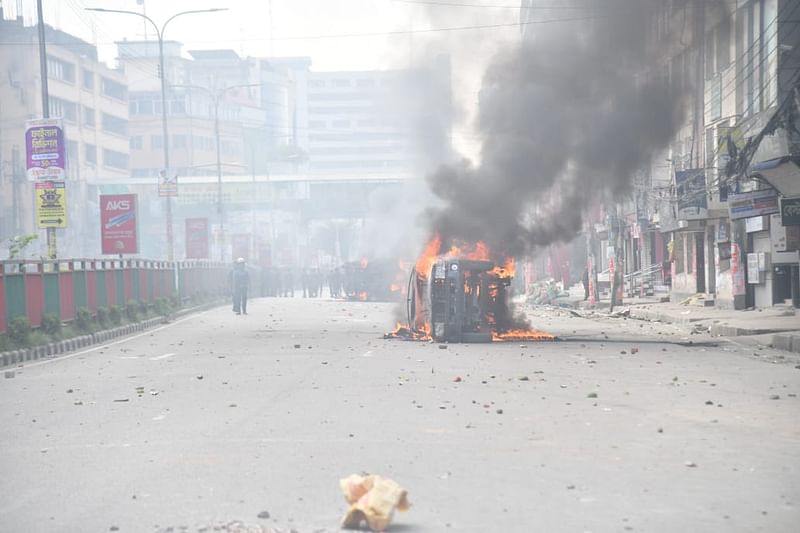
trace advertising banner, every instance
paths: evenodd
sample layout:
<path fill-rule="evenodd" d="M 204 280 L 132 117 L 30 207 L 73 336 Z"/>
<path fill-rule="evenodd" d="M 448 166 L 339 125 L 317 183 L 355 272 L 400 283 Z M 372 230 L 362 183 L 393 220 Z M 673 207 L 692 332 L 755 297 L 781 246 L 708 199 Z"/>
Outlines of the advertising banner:
<path fill-rule="evenodd" d="M 706 184 L 705 173 L 703 169 L 690 169 L 692 170 L 678 171 L 675 172 L 675 180 L 677 196 L 678 214 L 678 218 L 687 220 L 701 218 L 705 218 L 707 206 Z"/>
<path fill-rule="evenodd" d="M 37 226 L 39 229 L 58 228 L 67 228 L 66 186 L 64 181 L 39 181 L 35 183 L 35 201 Z"/>
<path fill-rule="evenodd" d="M 189 218 L 185 220 L 185 232 L 186 254 L 187 259 L 209 259 L 209 224 L 207 218 Z"/>
<path fill-rule="evenodd" d="M 138 253 L 138 245 L 137 194 L 117 194 L 113 195 L 100 195 L 101 236 L 102 254 L 133 254 Z"/>
<path fill-rule="evenodd" d="M 66 150 L 63 126 L 61 118 L 53 118 L 49 119 L 35 119 L 26 121 L 26 166 L 28 179 L 33 181 L 43 179 L 62 180 L 66 179 Z"/>

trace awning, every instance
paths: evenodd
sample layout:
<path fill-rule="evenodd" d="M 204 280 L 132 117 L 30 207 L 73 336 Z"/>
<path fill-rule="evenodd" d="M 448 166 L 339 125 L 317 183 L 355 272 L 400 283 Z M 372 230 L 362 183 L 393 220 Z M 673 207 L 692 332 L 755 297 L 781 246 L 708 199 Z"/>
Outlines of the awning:
<path fill-rule="evenodd" d="M 778 190 L 781 195 L 788 196 L 796 196 L 800 195 L 800 156 L 785 156 L 777 158 L 758 162 L 750 166 L 748 174 L 757 174 L 764 178 L 771 185 Z"/>

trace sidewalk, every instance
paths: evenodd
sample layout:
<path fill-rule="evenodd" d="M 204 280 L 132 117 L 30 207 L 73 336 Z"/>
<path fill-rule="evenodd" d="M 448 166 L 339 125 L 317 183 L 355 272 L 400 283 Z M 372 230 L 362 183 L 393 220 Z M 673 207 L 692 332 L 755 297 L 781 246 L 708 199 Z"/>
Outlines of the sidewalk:
<path fill-rule="evenodd" d="M 621 314 L 636 319 L 682 325 L 704 330 L 714 336 L 737 337 L 756 337 L 754 340 L 764 344 L 770 344 L 775 348 L 800 353 L 800 317 L 794 309 L 780 308 L 741 310 L 733 310 L 670 302 L 662 302 L 662 297 L 627 298 L 623 300 L 623 304 L 615 307 L 613 315 Z M 573 296 L 557 298 L 552 304 L 577 309 L 589 309 L 587 302 Z M 603 300 L 592 309 L 607 313 L 610 306 L 609 300 Z"/>

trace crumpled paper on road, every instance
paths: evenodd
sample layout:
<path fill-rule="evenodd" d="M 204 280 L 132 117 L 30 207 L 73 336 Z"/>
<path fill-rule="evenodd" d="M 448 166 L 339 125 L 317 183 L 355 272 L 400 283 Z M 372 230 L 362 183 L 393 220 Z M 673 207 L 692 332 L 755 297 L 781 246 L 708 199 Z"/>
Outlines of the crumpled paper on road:
<path fill-rule="evenodd" d="M 407 500 L 407 491 L 391 480 L 377 475 L 371 475 L 363 476 L 354 474 L 346 478 L 340 480 L 340 486 L 347 501 L 350 506 L 342 521 L 342 528 L 355 529 L 361 528 L 363 521 L 373 531 L 383 531 L 388 527 L 393 517 L 394 510 L 406 511 L 410 506 Z"/>

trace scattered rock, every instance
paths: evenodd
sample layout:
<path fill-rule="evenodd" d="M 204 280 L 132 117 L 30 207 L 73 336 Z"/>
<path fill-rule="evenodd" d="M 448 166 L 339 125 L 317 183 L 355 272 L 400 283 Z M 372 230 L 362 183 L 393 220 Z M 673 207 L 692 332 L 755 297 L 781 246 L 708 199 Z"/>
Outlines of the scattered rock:
<path fill-rule="evenodd" d="M 776 394 L 775 395 L 771 395 L 770 398 L 772 400 L 779 400 L 780 398 L 780 396 Z"/>
<path fill-rule="evenodd" d="M 4 375 L 5 379 L 10 379 L 15 377 L 15 372 L 13 371 L 5 371 Z"/>
<path fill-rule="evenodd" d="M 622 350 L 621 349 L 620 354 L 625 355 L 628 353 L 624 350 Z"/>
<path fill-rule="evenodd" d="M 111 531 L 119 531 L 119 527 L 113 525 L 108 529 Z"/>
<path fill-rule="evenodd" d="M 598 396 L 599 395 L 595 392 L 591 392 L 587 394 L 587 398 L 597 398 Z"/>
<path fill-rule="evenodd" d="M 496 412 L 497 414 L 502 415 L 504 411 L 502 410 L 504 409 L 497 409 Z"/>
<path fill-rule="evenodd" d="M 299 344 L 294 344 L 294 346 L 292 346 L 296 349 L 300 349 L 301 347 L 301 345 Z"/>
<path fill-rule="evenodd" d="M 204 376 L 203 375 L 200 375 L 196 376 L 196 379 L 199 380 L 203 380 L 204 378 Z"/>
<path fill-rule="evenodd" d="M 631 354 L 637 354 L 639 352 L 639 348 L 637 347 L 632 347 L 630 350 Z"/>
<path fill-rule="evenodd" d="M 74 392 L 73 389 L 67 389 L 66 393 L 70 394 Z"/>
<path fill-rule="evenodd" d="M 270 517 L 270 513 L 267 511 L 262 511 L 256 516 L 260 519 L 269 519 Z"/>
<path fill-rule="evenodd" d="M 116 399 L 112 401 L 117 402 L 121 403 L 123 402 L 127 402 L 130 400 L 127 398 L 123 398 L 119 399 Z"/>
<path fill-rule="evenodd" d="M 657 430 L 658 433 L 663 433 L 663 428 L 659 427 Z"/>
<path fill-rule="evenodd" d="M 529 381 L 529 377 L 527 376 L 521 376 L 517 379 L 520 381 Z"/>
<path fill-rule="evenodd" d="M 687 460 L 687 461 L 683 462 L 686 467 L 693 468 L 697 467 L 697 465 L 695 462 Z"/>
<path fill-rule="evenodd" d="M 459 376 L 458 376 L 452 380 L 455 381 L 453 382 L 459 383 L 463 381 L 461 377 Z"/>
<path fill-rule="evenodd" d="M 440 350 L 444 350 L 448 348 L 448 346 L 443 344 L 439 344 L 441 345 L 438 345 L 438 347 Z"/>
<path fill-rule="evenodd" d="M 705 402 L 705 405 L 714 405 L 714 402 L 710 400 L 709 400 Z"/>
<path fill-rule="evenodd" d="M 574 485 L 571 484 L 566 487 L 568 491 L 569 490 L 574 490 L 576 488 L 575 485 Z"/>

